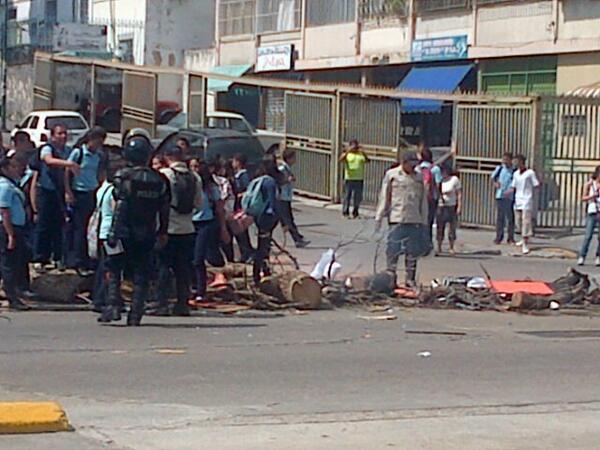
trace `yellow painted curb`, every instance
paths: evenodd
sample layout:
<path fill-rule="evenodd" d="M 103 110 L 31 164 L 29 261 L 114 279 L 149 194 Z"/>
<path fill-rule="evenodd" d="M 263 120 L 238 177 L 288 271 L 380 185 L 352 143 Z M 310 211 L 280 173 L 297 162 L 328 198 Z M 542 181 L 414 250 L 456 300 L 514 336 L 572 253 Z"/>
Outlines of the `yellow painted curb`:
<path fill-rule="evenodd" d="M 69 431 L 71 430 L 67 417 L 61 406 L 56 403 L 49 402 L 41 403 L 15 403 L 0 403 L 0 434 L 18 434 L 39 433 Z"/>

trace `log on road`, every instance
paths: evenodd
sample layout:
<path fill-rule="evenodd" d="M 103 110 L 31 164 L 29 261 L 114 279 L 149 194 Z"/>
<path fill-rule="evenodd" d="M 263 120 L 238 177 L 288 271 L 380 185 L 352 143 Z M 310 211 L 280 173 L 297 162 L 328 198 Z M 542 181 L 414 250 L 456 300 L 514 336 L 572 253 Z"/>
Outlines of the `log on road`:
<path fill-rule="evenodd" d="M 260 290 L 266 294 L 275 297 L 285 303 L 292 303 L 297 305 L 301 309 L 318 309 L 321 305 L 321 286 L 318 281 L 301 271 L 288 271 L 280 274 L 267 277 L 260 283 Z"/>

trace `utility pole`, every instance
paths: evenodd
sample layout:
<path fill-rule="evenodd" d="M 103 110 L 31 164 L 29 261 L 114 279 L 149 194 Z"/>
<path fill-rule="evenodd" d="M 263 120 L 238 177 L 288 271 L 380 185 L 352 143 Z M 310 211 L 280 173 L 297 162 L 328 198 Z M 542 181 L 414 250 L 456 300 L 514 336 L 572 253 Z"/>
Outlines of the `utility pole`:
<path fill-rule="evenodd" d="M 7 129 L 6 125 L 7 93 L 7 61 L 8 39 L 8 25 L 9 11 L 8 4 L 9 0 L 4 0 L 4 5 L 2 41 L 2 93 L 1 106 L 2 112 L 1 125 L 1 130 L 4 131 Z"/>

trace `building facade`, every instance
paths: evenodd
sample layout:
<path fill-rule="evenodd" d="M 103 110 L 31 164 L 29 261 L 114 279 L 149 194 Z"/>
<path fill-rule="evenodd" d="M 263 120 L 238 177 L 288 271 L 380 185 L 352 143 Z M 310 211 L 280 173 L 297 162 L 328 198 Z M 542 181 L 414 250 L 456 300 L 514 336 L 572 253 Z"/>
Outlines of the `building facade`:
<path fill-rule="evenodd" d="M 278 0 L 218 0 L 216 61 L 218 65 L 253 65 L 255 72 L 272 71 L 301 73 L 303 77 L 321 80 L 393 85 L 399 83 L 410 68 L 440 64 L 472 64 L 477 75 L 476 86 L 470 84 L 464 88 L 501 93 L 564 93 L 584 84 L 600 81 L 600 2 L 592 0 Z"/>

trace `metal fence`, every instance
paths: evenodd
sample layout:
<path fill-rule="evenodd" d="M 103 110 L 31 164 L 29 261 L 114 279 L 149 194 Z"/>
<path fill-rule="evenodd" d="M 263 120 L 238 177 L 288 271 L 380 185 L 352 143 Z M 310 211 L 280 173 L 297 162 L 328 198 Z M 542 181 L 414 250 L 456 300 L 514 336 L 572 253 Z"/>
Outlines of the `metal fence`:
<path fill-rule="evenodd" d="M 465 225 L 494 226 L 496 218 L 495 191 L 492 184 L 491 175 L 493 171 L 500 163 L 505 152 L 533 156 L 533 127 L 532 106 L 466 105 L 458 105 L 455 111 L 455 127 L 454 131 L 456 150 L 455 161 L 463 187 L 463 209 L 461 221 Z"/>
<path fill-rule="evenodd" d="M 408 2 L 404 2 L 392 0 L 360 0 L 358 11 L 359 13 L 359 19 L 363 21 L 373 20 L 392 17 L 407 17 L 409 10 Z"/>
<path fill-rule="evenodd" d="M 354 22 L 356 15 L 356 0 L 307 0 L 307 26 L 320 26 L 341 23 Z"/>

